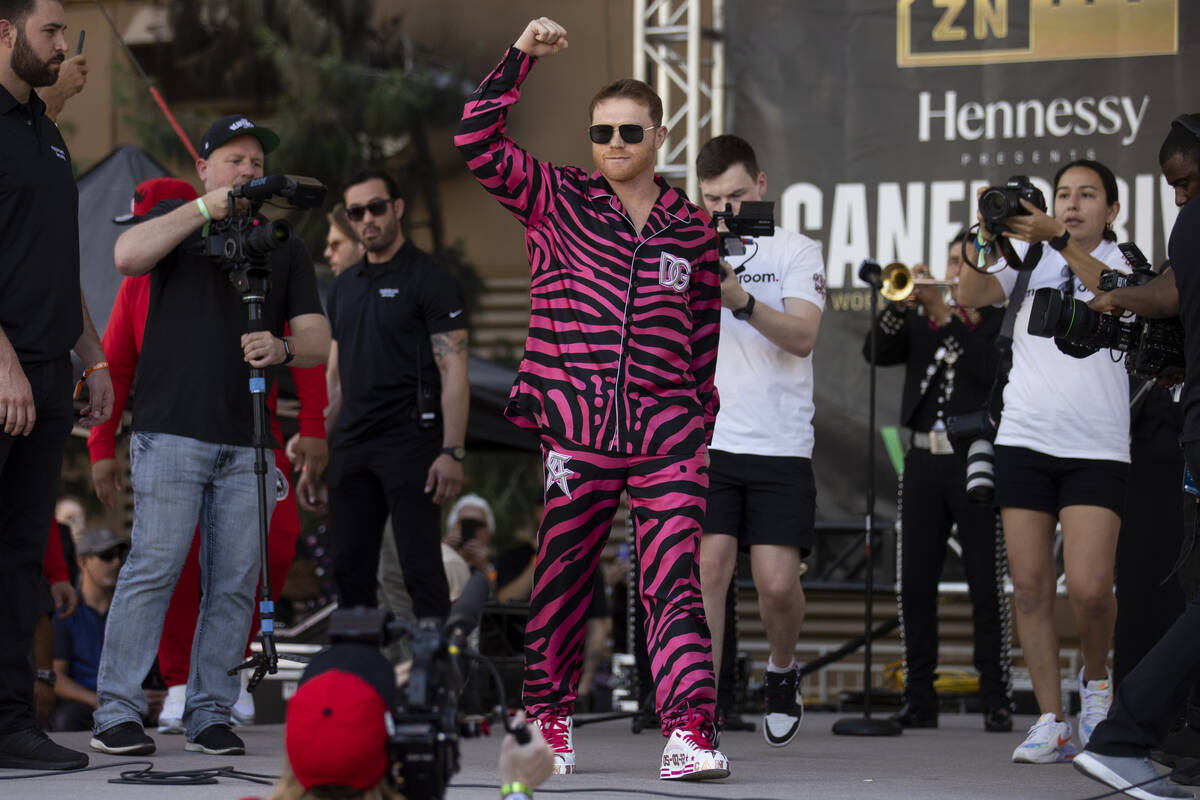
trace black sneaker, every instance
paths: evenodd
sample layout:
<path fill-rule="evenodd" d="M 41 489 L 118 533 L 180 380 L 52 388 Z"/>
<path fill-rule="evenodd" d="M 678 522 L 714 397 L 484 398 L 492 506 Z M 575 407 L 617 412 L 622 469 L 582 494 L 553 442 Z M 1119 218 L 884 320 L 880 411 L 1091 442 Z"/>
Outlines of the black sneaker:
<path fill-rule="evenodd" d="M 153 739 L 145 733 L 141 724 L 132 721 L 117 725 L 104 731 L 94 734 L 90 742 L 91 749 L 101 752 L 114 755 L 148 755 L 154 753 L 156 749 L 156 745 Z"/>
<path fill-rule="evenodd" d="M 798 689 L 799 683 L 798 669 L 794 667 L 790 671 L 783 673 L 766 671 L 764 681 L 765 712 L 763 719 L 763 731 L 766 742 L 771 746 L 780 747 L 787 745 L 796 735 L 803 716 L 803 703 Z"/>
<path fill-rule="evenodd" d="M 194 740 L 189 740 L 184 747 L 187 751 L 201 752 L 212 755 L 245 755 L 245 746 L 243 740 L 233 733 L 229 725 L 221 724 L 216 724 L 204 729 Z"/>
<path fill-rule="evenodd" d="M 899 711 L 889 718 L 899 724 L 903 728 L 907 729 L 916 728 L 938 728 L 938 711 L 925 709 L 906 701 Z"/>
<path fill-rule="evenodd" d="M 1013 723 L 1012 714 L 1009 708 L 1002 706 L 984 711 L 984 726 L 986 731 L 991 732 L 1011 732 L 1013 729 Z"/>
<path fill-rule="evenodd" d="M 45 733 L 35 727 L 0 735 L 0 768 L 36 770 L 66 770 L 79 769 L 87 766 L 89 762 L 88 756 L 61 746 L 52 741 Z"/>

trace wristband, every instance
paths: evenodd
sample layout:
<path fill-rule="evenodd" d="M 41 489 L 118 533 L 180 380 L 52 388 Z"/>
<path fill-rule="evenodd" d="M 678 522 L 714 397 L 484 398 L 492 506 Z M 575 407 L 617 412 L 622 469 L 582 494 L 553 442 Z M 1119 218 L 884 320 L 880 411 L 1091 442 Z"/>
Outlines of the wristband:
<path fill-rule="evenodd" d="M 106 361 L 100 361 L 87 368 L 83 371 L 82 376 L 77 382 L 73 395 L 73 399 L 78 399 L 82 391 L 86 379 L 94 372 L 103 369 L 109 369 L 109 363 Z"/>
<path fill-rule="evenodd" d="M 206 205 L 201 197 L 197 197 L 195 200 L 195 205 L 206 222 L 212 222 L 213 218 L 207 208 Z"/>
<path fill-rule="evenodd" d="M 529 800 L 533 797 L 533 790 L 521 782 L 515 781 L 503 784 L 500 789 L 502 800 L 517 800 L 517 798 L 525 798 Z"/>
<path fill-rule="evenodd" d="M 1068 244 L 1070 237 L 1069 230 L 1065 230 L 1061 235 L 1051 238 L 1047 242 L 1051 247 L 1057 251 L 1062 251 Z"/>
<path fill-rule="evenodd" d="M 985 254 L 991 250 L 993 246 L 993 241 L 987 241 L 983 240 L 981 232 L 976 234 L 975 243 L 977 250 L 980 254 Z"/>

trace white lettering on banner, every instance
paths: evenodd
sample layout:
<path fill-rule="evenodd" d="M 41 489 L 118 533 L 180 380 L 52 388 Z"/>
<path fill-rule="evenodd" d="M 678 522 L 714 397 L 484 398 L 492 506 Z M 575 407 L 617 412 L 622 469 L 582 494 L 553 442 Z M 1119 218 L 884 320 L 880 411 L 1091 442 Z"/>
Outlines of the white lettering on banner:
<path fill-rule="evenodd" d="M 1136 141 L 1150 101 L 1149 95 L 1143 95 L 1140 99 L 1128 96 L 1083 97 L 1072 100 L 1068 98 L 1054 98 L 1046 103 L 1036 98 L 1016 101 L 998 100 L 987 103 L 968 101 L 960 104 L 957 91 L 946 90 L 940 107 L 935 108 L 932 92 L 923 91 L 918 94 L 918 141 L 925 142 L 932 141 L 934 121 L 939 119 L 943 128 L 942 139 L 949 141 L 961 140 L 965 141 L 1054 137 L 1060 138 L 1072 135 L 1122 135 L 1121 144 L 1127 146 Z"/>
<path fill-rule="evenodd" d="M 918 262 L 930 264 L 938 275 L 944 267 L 945 250 L 951 238 L 969 224 L 974 224 L 978 189 L 991 185 L 990 181 L 975 179 L 904 183 L 887 182 L 871 185 L 864 183 L 840 183 L 832 186 L 833 198 L 827 224 L 823 216 L 827 190 L 808 182 L 787 185 L 780 197 L 780 226 L 821 240 L 827 255 L 826 271 L 828 288 L 834 291 L 865 286 L 856 277 L 858 263 L 868 256 L 883 264 L 896 260 L 910 265 Z M 1131 180 L 1118 177 L 1118 190 L 1123 202 L 1113 226 L 1120 241 L 1135 241 L 1154 266 L 1165 256 L 1166 243 L 1177 214 L 1173 190 L 1156 174 L 1138 174 Z M 1052 204 L 1051 185 L 1042 177 L 1030 176 L 1030 180 Z"/>

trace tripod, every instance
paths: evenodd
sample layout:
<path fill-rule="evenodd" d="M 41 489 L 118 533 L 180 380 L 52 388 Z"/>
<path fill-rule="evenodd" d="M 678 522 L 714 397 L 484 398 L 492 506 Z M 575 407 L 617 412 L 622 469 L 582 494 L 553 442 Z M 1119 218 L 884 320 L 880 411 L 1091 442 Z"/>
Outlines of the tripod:
<path fill-rule="evenodd" d="M 866 259 L 860 267 L 858 275 L 870 288 L 870 326 L 868 347 L 870 355 L 866 506 L 865 523 L 865 627 L 863 641 L 864 663 L 864 713 L 862 718 L 844 718 L 836 722 L 832 728 L 833 734 L 859 736 L 888 736 L 903 733 L 900 724 L 890 719 L 871 719 L 873 588 L 873 559 L 872 538 L 874 534 L 875 493 L 876 381 L 876 322 L 879 291 L 882 281 L 882 271 L 879 264 Z"/>
<path fill-rule="evenodd" d="M 274 639 L 274 603 L 272 597 L 268 548 L 269 517 L 268 510 L 268 445 L 270 437 L 266 399 L 267 393 L 267 382 L 264 368 L 251 366 L 249 385 L 252 400 L 253 438 L 257 492 L 259 546 L 261 563 L 261 585 L 259 607 L 262 650 L 243 663 L 229 670 L 227 674 L 234 675 L 245 669 L 253 669 L 247 688 L 252 693 L 264 677 L 278 672 L 278 655 Z M 263 264 L 244 262 L 234 267 L 229 277 L 241 294 L 248 311 L 247 331 L 251 333 L 264 330 L 263 307 L 269 287 L 269 269 Z"/>

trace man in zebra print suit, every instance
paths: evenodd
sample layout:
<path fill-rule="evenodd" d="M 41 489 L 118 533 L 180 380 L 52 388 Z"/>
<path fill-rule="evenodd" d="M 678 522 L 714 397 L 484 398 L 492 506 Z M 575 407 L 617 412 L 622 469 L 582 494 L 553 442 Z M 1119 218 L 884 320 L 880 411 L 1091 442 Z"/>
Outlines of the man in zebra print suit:
<path fill-rule="evenodd" d="M 715 691 L 709 637 L 699 585 L 697 559 L 707 486 L 707 451 L 718 406 L 714 377 L 720 314 L 720 288 L 715 233 L 707 214 L 654 174 L 656 152 L 666 140 L 661 101 L 646 83 L 622 79 L 602 89 L 592 101 L 589 132 L 596 172 L 537 161 L 504 134 L 506 119 L 535 60 L 566 49 L 566 29 L 549 19 L 534 19 L 466 104 L 455 142 L 479 182 L 523 224 L 531 270 L 531 319 L 525 354 L 505 413 L 515 424 L 540 434 L 545 466 L 545 510 L 539 531 L 530 614 L 526 629 L 525 707 L 556 753 L 556 773 L 575 772 L 572 723 L 593 574 L 623 490 L 628 492 L 638 551 L 638 595 L 647 615 L 647 640 L 663 734 L 669 737 L 660 765 L 660 779 L 726 778 L 729 762 L 712 744 Z"/>

